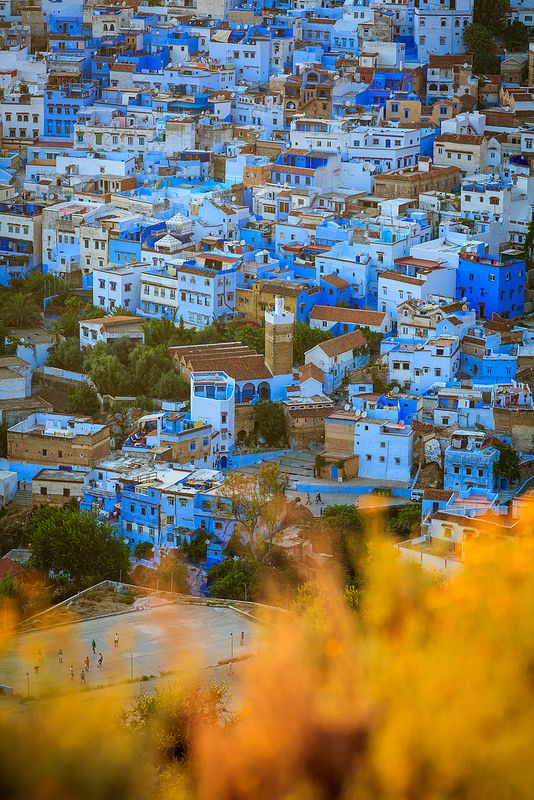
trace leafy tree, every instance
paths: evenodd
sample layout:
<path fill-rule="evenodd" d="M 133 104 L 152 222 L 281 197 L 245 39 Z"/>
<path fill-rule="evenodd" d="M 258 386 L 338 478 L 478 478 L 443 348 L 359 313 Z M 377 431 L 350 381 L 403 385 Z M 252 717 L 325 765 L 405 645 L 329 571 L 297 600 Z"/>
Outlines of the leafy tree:
<path fill-rule="evenodd" d="M 49 350 L 47 362 L 49 366 L 77 372 L 81 372 L 84 358 L 80 347 L 79 340 L 76 336 L 60 341 L 56 342 Z"/>
<path fill-rule="evenodd" d="M 371 331 L 367 328 L 361 328 L 360 330 L 368 342 L 371 355 L 374 356 L 378 355 L 380 351 L 380 345 L 383 338 L 383 334 L 375 331 Z"/>
<path fill-rule="evenodd" d="M 524 245 L 524 255 L 527 262 L 530 267 L 534 262 L 534 219 L 529 222 L 529 224 Z"/>
<path fill-rule="evenodd" d="M 184 554 L 190 558 L 193 562 L 198 563 L 204 562 L 206 560 L 207 552 L 207 546 L 209 539 L 208 535 L 204 530 L 200 529 L 194 533 L 195 534 L 190 543 L 184 542 L 181 547 Z"/>
<path fill-rule="evenodd" d="M 33 512 L 30 535 L 32 550 L 31 565 L 56 579 L 64 578 L 77 590 L 92 585 L 106 579 L 118 579 L 122 571 L 123 580 L 128 573 L 128 547 L 114 535 L 113 530 L 110 526 L 99 521 L 93 514 L 79 510 L 69 505 L 61 508 L 46 505 Z"/>
<path fill-rule="evenodd" d="M 114 396 L 126 395 L 135 393 L 134 384 L 130 371 L 120 361 L 118 357 L 114 355 L 110 347 L 103 342 L 98 342 L 91 350 L 87 351 L 84 360 L 83 370 L 90 376 L 100 393 Z"/>
<path fill-rule="evenodd" d="M 504 38 L 506 49 L 513 52 L 520 52 L 528 50 L 530 36 L 528 28 L 521 22 L 516 20 L 504 28 Z"/>
<path fill-rule="evenodd" d="M 502 32 L 506 25 L 506 16 L 510 9 L 510 0 L 475 0 L 473 12 L 473 20 L 476 25 L 484 26 L 492 34 L 498 34 Z"/>
<path fill-rule="evenodd" d="M 258 600 L 258 575 L 260 571 L 259 563 L 250 559 L 238 559 L 228 559 L 219 564 L 214 565 L 208 572 L 208 596 L 240 600 Z"/>
<path fill-rule="evenodd" d="M 327 340 L 333 338 L 331 333 L 320 329 L 312 328 L 304 322 L 297 322 L 294 327 L 293 344 L 293 356 L 294 364 L 299 365 L 304 364 L 304 356 L 306 351 Z"/>
<path fill-rule="evenodd" d="M 150 560 L 153 556 L 154 552 L 154 547 L 151 543 L 146 541 L 142 541 L 137 543 L 134 548 L 134 555 L 136 559 Z"/>
<path fill-rule="evenodd" d="M 111 316 L 124 316 L 137 317 L 137 314 L 132 310 L 122 306 L 115 306 L 110 313 Z"/>
<path fill-rule="evenodd" d="M 174 371 L 168 371 L 163 373 L 155 385 L 153 391 L 154 396 L 162 400 L 181 401 L 189 399 L 190 393 L 189 387 L 185 380 Z"/>
<path fill-rule="evenodd" d="M 42 316 L 38 306 L 33 297 L 29 292 L 19 292 L 11 291 L 3 295 L 0 300 L 0 317 L 6 325 L 15 328 L 30 328 L 41 324 L 42 320 Z"/>
<path fill-rule="evenodd" d="M 100 405 L 97 393 L 93 387 L 88 382 L 82 382 L 69 390 L 68 403 L 68 411 L 71 413 L 87 415 L 92 417 L 97 415 L 100 411 Z"/>
<path fill-rule="evenodd" d="M 421 522 L 421 503 L 409 503 L 405 505 L 394 507 L 391 512 L 389 527 L 394 533 L 405 537 L 420 530 Z"/>
<path fill-rule="evenodd" d="M 0 357 L 17 354 L 16 353 L 19 341 L 11 332 L 9 328 L 5 323 L 3 319 L 0 319 Z"/>
<path fill-rule="evenodd" d="M 0 457 L 4 459 L 7 455 L 7 437 L 8 425 L 5 423 L 0 423 Z"/>
<path fill-rule="evenodd" d="M 278 403 L 268 401 L 257 404 L 254 409 L 254 414 L 255 426 L 258 434 L 263 437 L 269 445 L 274 445 L 286 442 L 286 418 L 282 406 Z"/>
<path fill-rule="evenodd" d="M 257 473 L 253 475 L 231 472 L 225 480 L 223 496 L 230 502 L 230 514 L 254 559 L 269 561 L 274 543 L 285 509 L 285 497 L 286 479 L 275 464 L 264 464 Z"/>
<path fill-rule="evenodd" d="M 493 473 L 495 479 L 503 478 L 512 483 L 518 480 L 520 476 L 519 463 L 519 459 L 517 453 L 510 445 L 500 442 L 494 441 L 493 444 L 500 452 L 499 461 L 495 463 Z"/>
<path fill-rule="evenodd" d="M 367 545 L 361 518 L 359 513 L 354 506 L 346 505 L 331 505 L 324 508 L 321 519 L 315 523 L 312 532 L 312 539 L 314 543 L 314 548 L 321 552 L 331 552 L 335 563 L 341 569 L 345 584 L 357 587 L 361 584 L 362 565 L 367 556 Z"/>
<path fill-rule="evenodd" d="M 152 346 L 163 345 L 166 347 L 186 344 L 190 342 L 194 332 L 186 329 L 182 317 L 177 325 L 174 318 L 170 319 L 166 317 L 161 317 L 163 318 L 150 320 L 144 323 L 145 342 Z"/>
<path fill-rule="evenodd" d="M 480 24 L 474 24 L 465 28 L 463 34 L 463 42 L 467 51 L 473 53 L 473 64 L 474 72 L 479 73 L 488 73 L 492 74 L 498 72 L 500 68 L 500 64 L 499 60 L 495 55 L 495 44 L 493 35 L 488 28 Z"/>
<path fill-rule="evenodd" d="M 65 282 L 59 277 L 53 274 L 31 271 L 25 278 L 16 280 L 12 282 L 11 287 L 13 290 L 25 293 L 30 293 L 34 298 L 38 305 L 41 306 L 45 298 L 62 294 L 65 290 Z"/>
<path fill-rule="evenodd" d="M 129 361 L 129 369 L 134 394 L 141 394 L 146 393 L 149 389 L 151 396 L 156 396 L 155 391 L 158 384 L 162 376 L 166 373 L 171 372 L 175 375 L 173 364 L 167 349 L 164 345 L 159 345 L 152 347 L 145 345 L 139 345 L 132 352 Z"/>
<path fill-rule="evenodd" d="M 172 551 L 162 559 L 157 571 L 158 584 L 160 589 L 170 590 L 178 593 L 189 594 L 189 573 L 186 565 L 182 560 L 178 552 Z"/>
<path fill-rule="evenodd" d="M 228 712 L 225 704 L 226 690 L 223 686 L 214 684 L 197 687 L 192 690 L 181 685 L 175 684 L 157 688 L 153 692 L 138 695 L 131 706 L 123 715 L 123 722 L 130 729 L 149 732 L 155 745 L 157 758 L 163 764 L 170 762 L 182 762 L 189 755 L 195 734 L 200 724 L 217 726 L 224 722 Z"/>

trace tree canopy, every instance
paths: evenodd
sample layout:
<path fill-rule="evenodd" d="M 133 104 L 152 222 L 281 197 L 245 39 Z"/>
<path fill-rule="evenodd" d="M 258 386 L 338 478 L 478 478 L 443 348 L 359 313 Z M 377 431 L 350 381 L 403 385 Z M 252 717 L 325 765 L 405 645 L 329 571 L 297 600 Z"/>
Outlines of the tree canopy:
<path fill-rule="evenodd" d="M 467 51 L 473 53 L 473 68 L 475 73 L 485 73 L 494 74 L 499 72 L 500 68 L 500 63 L 495 54 L 495 43 L 493 34 L 489 28 L 481 24 L 475 23 L 465 28 L 463 34 L 463 42 Z"/>
<path fill-rule="evenodd" d="M 33 567 L 50 575 L 55 579 L 64 580 L 76 590 L 92 585 L 106 579 L 118 580 L 121 573 L 124 580 L 127 576 L 129 564 L 129 551 L 127 546 L 115 536 L 111 527 L 99 521 L 92 513 L 79 510 L 72 506 L 57 508 L 47 504 L 33 512 L 30 535 L 32 551 L 31 563 Z"/>
<path fill-rule="evenodd" d="M 510 9 L 510 0 L 475 0 L 473 12 L 473 20 L 476 25 L 484 26 L 493 35 L 502 33 L 506 25 L 506 15 Z"/>
<path fill-rule="evenodd" d="M 256 432 L 270 445 L 283 445 L 287 443 L 286 434 L 286 418 L 281 404 L 270 401 L 266 401 L 258 404 L 254 408 L 254 417 Z"/>
<path fill-rule="evenodd" d="M 87 415 L 92 417 L 97 415 L 100 411 L 100 405 L 97 393 L 93 387 L 88 382 L 82 382 L 70 389 L 68 399 L 68 412 L 70 413 Z"/>

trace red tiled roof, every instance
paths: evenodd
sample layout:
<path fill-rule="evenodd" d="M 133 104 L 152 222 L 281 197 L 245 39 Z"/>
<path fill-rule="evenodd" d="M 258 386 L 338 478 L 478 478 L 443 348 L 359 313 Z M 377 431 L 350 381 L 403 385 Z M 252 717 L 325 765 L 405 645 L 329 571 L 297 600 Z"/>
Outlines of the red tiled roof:
<path fill-rule="evenodd" d="M 318 345 L 329 358 L 357 348 L 367 346 L 367 341 L 360 329 L 353 332 L 345 334 L 323 342 Z"/>

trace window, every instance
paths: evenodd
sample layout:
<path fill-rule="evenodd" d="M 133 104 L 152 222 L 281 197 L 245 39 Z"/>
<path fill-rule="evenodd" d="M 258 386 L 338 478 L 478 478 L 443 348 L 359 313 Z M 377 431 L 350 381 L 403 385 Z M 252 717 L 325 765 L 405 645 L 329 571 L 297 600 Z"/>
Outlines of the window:
<path fill-rule="evenodd" d="M 45 456 L 47 456 L 47 449 L 43 449 L 42 451 L 42 455 Z"/>
<path fill-rule="evenodd" d="M 490 282 L 494 282 L 495 280 L 495 275 L 490 273 L 488 277 L 488 278 Z"/>
<path fill-rule="evenodd" d="M 47 487 L 41 487 L 40 490 L 40 494 L 43 495 L 47 495 Z"/>
<path fill-rule="evenodd" d="M 70 489 L 68 488 L 63 488 L 63 496 L 66 497 L 70 497 Z"/>

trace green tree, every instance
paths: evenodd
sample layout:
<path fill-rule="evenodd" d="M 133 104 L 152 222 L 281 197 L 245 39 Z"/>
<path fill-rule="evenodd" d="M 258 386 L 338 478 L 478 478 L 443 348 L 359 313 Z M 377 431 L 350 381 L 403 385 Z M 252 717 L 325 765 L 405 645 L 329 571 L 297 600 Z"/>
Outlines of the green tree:
<path fill-rule="evenodd" d="M 111 316 L 124 316 L 137 317 L 137 315 L 134 311 L 123 306 L 115 306 L 110 313 Z"/>
<path fill-rule="evenodd" d="M 285 510 L 285 490 L 287 483 L 286 478 L 275 464 L 266 463 L 253 475 L 231 472 L 224 482 L 225 514 L 235 521 L 238 535 L 241 535 L 253 559 L 268 562 L 271 557 L 273 547 Z"/>
<path fill-rule="evenodd" d="M 149 560 L 153 558 L 154 552 L 154 545 L 147 541 L 141 541 L 136 544 L 133 552 L 136 559 Z"/>
<path fill-rule="evenodd" d="M 97 415 L 100 411 L 100 405 L 97 393 L 93 387 L 88 382 L 82 382 L 70 389 L 68 399 L 68 409 L 69 413 L 81 414 L 93 417 Z"/>
<path fill-rule="evenodd" d="M 534 262 L 534 219 L 529 222 L 529 224 L 524 245 L 524 255 L 528 265 L 531 266 Z"/>
<path fill-rule="evenodd" d="M 7 455 L 7 437 L 8 425 L 5 423 L 0 423 L 0 458 L 5 458 Z"/>
<path fill-rule="evenodd" d="M 504 28 L 504 33 L 503 33 L 505 45 L 507 50 L 513 52 L 522 52 L 528 50 L 530 36 L 528 28 L 521 22 L 516 20 Z"/>
<path fill-rule="evenodd" d="M 153 347 L 146 345 L 139 345 L 132 352 L 129 361 L 129 372 L 132 380 L 133 394 L 150 394 L 150 396 L 157 396 L 155 392 L 160 380 L 165 373 L 175 373 L 172 361 L 167 349 L 163 344 Z M 166 390 L 170 387 L 166 386 Z"/>
<path fill-rule="evenodd" d="M 345 584 L 359 588 L 361 582 L 362 566 L 367 556 L 367 545 L 361 518 L 359 513 L 354 506 L 346 505 L 331 505 L 324 508 L 321 519 L 316 522 L 312 530 L 312 538 L 314 542 L 314 548 L 321 552 L 331 552 L 335 562 L 340 569 L 344 578 Z"/>
<path fill-rule="evenodd" d="M 38 305 L 42 306 L 44 298 L 60 295 L 65 291 L 65 282 L 59 277 L 53 274 L 31 271 L 25 278 L 18 280 L 12 282 L 12 289 L 16 291 L 31 293 Z"/>
<path fill-rule="evenodd" d="M 190 393 L 189 387 L 185 380 L 175 372 L 170 370 L 162 374 L 160 378 L 155 385 L 152 393 L 157 399 L 176 401 L 181 401 L 189 399 Z"/>
<path fill-rule="evenodd" d="M 408 504 L 392 508 L 390 515 L 389 526 L 392 532 L 398 535 L 405 537 L 415 533 L 419 533 L 421 525 L 421 503 L 408 503 Z"/>
<path fill-rule="evenodd" d="M 16 353 L 19 341 L 12 333 L 9 328 L 5 323 L 3 319 L 0 319 L 0 357 L 17 354 Z"/>
<path fill-rule="evenodd" d="M 84 358 L 80 347 L 79 340 L 76 336 L 60 341 L 56 342 L 49 350 L 47 362 L 49 366 L 81 373 Z"/>
<path fill-rule="evenodd" d="M 493 35 L 488 28 L 480 24 L 474 24 L 465 28 L 463 34 L 463 41 L 466 51 L 473 53 L 473 67 L 475 73 L 489 73 L 491 74 L 499 72 L 500 66 L 499 60 L 495 54 L 495 44 Z"/>
<path fill-rule="evenodd" d="M 510 484 L 520 479 L 519 460 L 517 453 L 510 445 L 500 442 L 494 441 L 493 444 L 500 453 L 499 461 L 494 464 L 493 474 L 495 479 L 505 478 Z"/>
<path fill-rule="evenodd" d="M 207 533 L 202 529 L 195 531 L 190 543 L 184 542 L 181 546 L 182 553 L 196 563 L 205 562 L 207 554 L 207 545 L 210 539 Z"/>
<path fill-rule="evenodd" d="M 33 512 L 30 534 L 32 551 L 31 566 L 58 580 L 64 580 L 76 590 L 92 585 L 106 579 L 117 580 L 122 572 L 123 580 L 128 575 L 129 551 L 127 546 L 115 536 L 112 527 L 101 522 L 90 512 L 81 511 L 71 506 L 57 508 L 47 504 Z"/>
<path fill-rule="evenodd" d="M 475 24 L 486 27 L 491 34 L 499 34 L 505 29 L 506 23 L 506 16 L 510 9 L 510 0 L 475 0 L 473 12 L 473 20 Z"/>
<path fill-rule="evenodd" d="M 121 363 L 118 357 L 114 354 L 109 346 L 103 342 L 99 342 L 92 348 L 86 352 L 83 364 L 83 370 L 90 376 L 100 393 L 115 396 L 137 394 L 130 370 Z"/>
<path fill-rule="evenodd" d="M 284 444 L 287 442 L 286 435 L 286 418 L 282 406 L 278 403 L 267 401 L 257 404 L 254 408 L 254 417 L 256 432 L 270 445 Z"/>
<path fill-rule="evenodd" d="M 210 597 L 215 597 L 239 600 L 258 600 L 258 577 L 260 570 L 259 563 L 251 559 L 236 558 L 238 559 L 228 559 L 212 567 L 208 573 L 208 593 Z"/>
<path fill-rule="evenodd" d="M 297 322 L 294 327 L 293 344 L 293 360 L 295 365 L 300 365 L 304 363 L 304 358 L 305 352 L 326 340 L 333 338 L 331 333 L 320 329 L 312 328 L 304 322 Z"/>
<path fill-rule="evenodd" d="M 11 291 L 3 295 L 0 300 L 0 317 L 3 321 L 5 325 L 15 328 L 30 328 L 40 325 L 42 321 L 42 317 L 41 312 L 32 295 L 28 292 L 17 292 Z"/>
<path fill-rule="evenodd" d="M 144 323 L 145 342 L 151 346 L 164 345 L 165 347 L 174 346 L 190 343 L 193 337 L 193 331 L 186 329 L 182 317 L 176 325 L 175 318 L 170 319 L 166 317 L 161 317 L 163 318 L 150 320 Z"/>
<path fill-rule="evenodd" d="M 149 733 L 151 742 L 155 745 L 157 758 L 161 764 L 184 761 L 188 756 L 199 725 L 222 726 L 228 714 L 225 701 L 226 689 L 220 685 L 212 684 L 192 689 L 176 684 L 172 684 L 164 687 L 158 687 L 152 692 L 139 694 L 123 715 L 123 722 L 128 728 Z M 180 792 L 180 796 L 189 797 L 189 792 L 184 795 Z"/>

